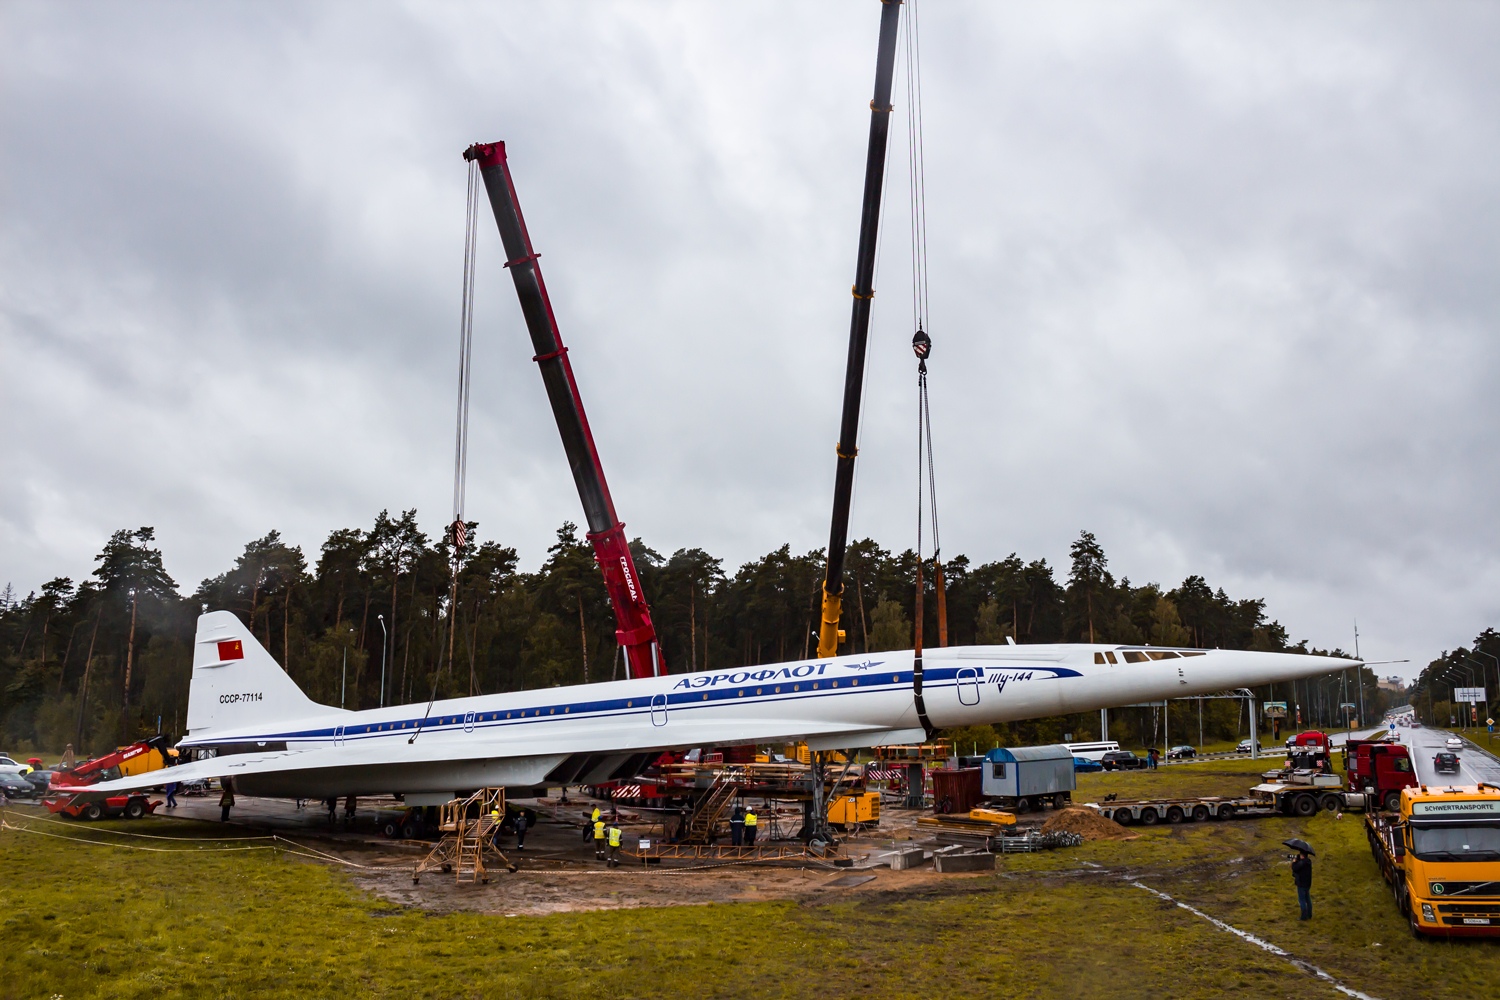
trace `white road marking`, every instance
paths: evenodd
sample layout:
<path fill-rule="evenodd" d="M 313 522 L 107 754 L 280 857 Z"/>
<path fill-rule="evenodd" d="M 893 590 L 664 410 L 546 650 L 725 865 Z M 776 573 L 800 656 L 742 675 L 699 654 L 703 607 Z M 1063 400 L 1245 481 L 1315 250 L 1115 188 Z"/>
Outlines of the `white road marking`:
<path fill-rule="evenodd" d="M 1277 946 L 1254 935 L 1228 924 L 1139 881 L 1131 881 L 1131 885 L 1153 894 L 1211 923 L 1219 929 L 1237 936 L 1287 961 L 1299 969 L 1325 981 L 1340 993 L 1362 1000 L 1378 1000 L 1373 997 L 1343 984 L 1324 971 L 1294 956 Z"/>

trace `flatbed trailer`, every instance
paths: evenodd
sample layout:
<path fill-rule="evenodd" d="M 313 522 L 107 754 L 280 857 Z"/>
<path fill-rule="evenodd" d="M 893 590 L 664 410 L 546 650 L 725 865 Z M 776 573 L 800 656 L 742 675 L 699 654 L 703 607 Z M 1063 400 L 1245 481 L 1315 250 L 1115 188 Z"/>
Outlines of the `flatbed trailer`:
<path fill-rule="evenodd" d="M 1218 796 L 1139 799 L 1089 804 L 1104 816 L 1124 825 L 1139 823 L 1144 825 L 1266 816 L 1312 816 L 1320 810 L 1357 812 L 1369 810 L 1379 801 L 1365 794 L 1321 787 L 1270 782 L 1254 786 L 1249 797 Z"/>
<path fill-rule="evenodd" d="M 1252 797 L 1205 796 L 1201 797 L 1161 798 L 1113 801 L 1088 804 L 1103 816 L 1123 825 L 1194 822 L 1279 814 L 1274 804 Z"/>
<path fill-rule="evenodd" d="M 1403 790 L 1417 783 L 1406 747 L 1381 740 L 1353 741 L 1353 752 L 1348 757 L 1347 782 L 1329 769 L 1326 748 L 1314 740 L 1323 734 L 1303 734 L 1308 744 L 1325 752 L 1304 754 L 1322 759 L 1324 767 L 1290 767 L 1263 775 L 1267 780 L 1250 788 L 1248 796 L 1171 797 L 1115 801 L 1092 804 L 1102 815 L 1124 825 L 1167 823 L 1264 816 L 1313 816 L 1320 810 L 1360 812 L 1397 811 Z"/>

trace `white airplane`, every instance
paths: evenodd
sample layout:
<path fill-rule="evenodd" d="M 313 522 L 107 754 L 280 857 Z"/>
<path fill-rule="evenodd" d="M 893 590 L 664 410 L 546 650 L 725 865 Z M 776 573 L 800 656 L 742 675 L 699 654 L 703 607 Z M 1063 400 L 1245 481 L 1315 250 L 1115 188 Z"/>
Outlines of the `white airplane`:
<path fill-rule="evenodd" d="M 397 793 L 410 805 L 436 804 L 484 786 L 553 787 L 631 777 L 662 750 L 805 740 L 816 750 L 920 742 L 936 728 L 1020 720 L 1291 680 L 1356 665 L 1358 661 L 1310 655 L 1099 644 L 973 646 L 927 649 L 918 664 L 911 649 L 714 671 L 506 693 L 361 711 L 339 710 L 310 701 L 232 612 L 217 611 L 198 618 L 184 749 L 214 750 L 218 755 L 171 768 L 174 781 L 232 777 L 237 791 L 246 795 L 319 798 Z M 160 785 L 166 775 L 157 771 L 89 786 L 88 793 L 118 792 Z"/>

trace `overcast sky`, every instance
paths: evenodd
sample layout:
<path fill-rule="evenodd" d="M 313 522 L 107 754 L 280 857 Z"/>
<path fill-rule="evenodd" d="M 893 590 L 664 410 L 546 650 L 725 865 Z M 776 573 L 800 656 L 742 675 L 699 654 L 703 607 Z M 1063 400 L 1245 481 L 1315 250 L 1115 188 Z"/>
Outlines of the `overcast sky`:
<path fill-rule="evenodd" d="M 662 552 L 698 545 L 737 565 L 785 543 L 802 552 L 825 545 L 878 21 L 873 0 L 799 4 L 0 3 L 0 578 L 24 593 L 56 574 L 83 578 L 112 529 L 151 524 L 183 589 L 227 567 L 246 541 L 276 527 L 313 557 L 328 531 L 415 506 L 432 534 L 449 519 L 467 144 L 502 139 L 626 530 Z M 1080 528 L 1097 533 L 1116 575 L 1171 586 L 1195 572 L 1237 597 L 1262 596 L 1295 638 L 1349 648 L 1358 617 L 1366 657 L 1426 660 L 1500 620 L 1494 440 L 1500 409 L 1500 8 L 1491 3 L 924 3 L 921 13 L 935 435 L 945 552 L 987 562 L 1014 552 L 1060 567 Z M 479 234 L 468 515 L 536 567 L 563 519 L 583 520 L 488 214 Z M 904 96 L 898 86 L 852 533 L 901 549 L 914 543 L 916 461 Z"/>

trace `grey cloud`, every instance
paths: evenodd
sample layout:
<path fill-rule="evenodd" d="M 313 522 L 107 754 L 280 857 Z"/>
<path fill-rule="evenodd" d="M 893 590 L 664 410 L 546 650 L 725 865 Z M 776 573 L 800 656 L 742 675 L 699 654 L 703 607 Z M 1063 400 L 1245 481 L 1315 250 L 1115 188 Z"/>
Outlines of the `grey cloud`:
<path fill-rule="evenodd" d="M 433 531 L 448 509 L 465 144 L 503 138 L 623 518 L 658 549 L 700 545 L 737 563 L 788 540 L 800 551 L 824 544 L 875 33 L 871 5 L 855 1 L 763 11 L 738 5 L 6 4 L 0 19 L 0 368 L 0 576 L 27 590 L 56 572 L 80 576 L 113 527 L 155 523 L 174 576 L 189 587 L 271 526 L 312 550 L 336 526 L 367 523 L 378 509 L 417 506 Z M 1172 584 L 1193 571 L 1237 595 L 1262 595 L 1295 636 L 1347 647 L 1356 614 L 1372 655 L 1426 659 L 1496 620 L 1493 434 L 1497 421 L 1497 49 L 1500 15 L 1475 4 L 982 4 L 922 5 L 937 434 L 946 549 L 986 561 L 1014 551 L 1060 564 L 1080 527 L 1097 532 L 1117 573 Z M 534 564 L 576 503 L 493 233 L 481 219 L 469 514 Z M 915 445 L 903 142 L 893 142 L 854 529 L 899 547 L 912 543 Z"/>

